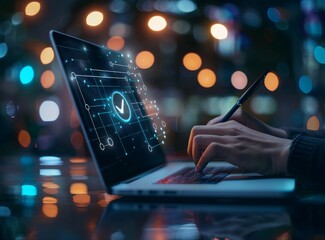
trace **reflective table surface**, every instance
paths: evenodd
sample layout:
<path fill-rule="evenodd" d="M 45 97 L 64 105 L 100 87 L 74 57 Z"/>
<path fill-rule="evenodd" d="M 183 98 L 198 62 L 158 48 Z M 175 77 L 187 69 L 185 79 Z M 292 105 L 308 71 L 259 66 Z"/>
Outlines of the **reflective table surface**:
<path fill-rule="evenodd" d="M 253 199 L 244 201 L 239 200 L 191 201 L 187 199 L 136 199 L 122 198 L 105 193 L 93 163 L 89 158 L 62 158 L 51 156 L 36 157 L 26 156 L 20 157 L 1 157 L 0 184 L 0 239 L 109 239 L 114 240 L 135 239 L 159 239 L 182 239 L 186 240 L 209 239 L 300 239 L 325 239 L 325 195 L 320 194 L 300 197 L 286 201 L 258 201 Z"/>

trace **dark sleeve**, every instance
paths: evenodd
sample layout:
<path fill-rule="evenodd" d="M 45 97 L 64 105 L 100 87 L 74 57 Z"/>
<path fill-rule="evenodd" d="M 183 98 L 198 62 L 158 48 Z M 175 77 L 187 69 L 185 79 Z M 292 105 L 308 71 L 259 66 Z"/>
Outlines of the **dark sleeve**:
<path fill-rule="evenodd" d="M 287 169 L 290 174 L 303 181 L 313 182 L 318 183 L 325 183 L 325 138 L 318 138 L 302 135 L 297 135 L 293 140 L 290 150 L 288 162 Z"/>

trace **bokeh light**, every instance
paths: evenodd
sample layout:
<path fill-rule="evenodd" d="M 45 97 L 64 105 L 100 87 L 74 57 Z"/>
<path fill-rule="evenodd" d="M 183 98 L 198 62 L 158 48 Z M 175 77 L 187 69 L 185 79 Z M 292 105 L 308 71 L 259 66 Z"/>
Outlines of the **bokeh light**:
<path fill-rule="evenodd" d="M 25 130 L 20 130 L 18 136 L 18 141 L 21 146 L 25 148 L 28 148 L 30 146 L 31 142 L 31 137 L 29 133 Z"/>
<path fill-rule="evenodd" d="M 306 126 L 308 130 L 312 130 L 316 131 L 320 129 L 320 122 L 318 118 L 314 115 L 310 117 L 307 122 Z"/>
<path fill-rule="evenodd" d="M 81 132 L 77 130 L 74 130 L 71 135 L 70 140 L 73 146 L 76 150 L 79 150 L 83 148 L 84 144 L 84 140 L 83 136 Z"/>
<path fill-rule="evenodd" d="M 213 24 L 210 29 L 211 35 L 216 39 L 221 40 L 227 38 L 228 34 L 228 31 L 226 27 L 222 24 L 216 23 L 218 24 Z"/>
<path fill-rule="evenodd" d="M 247 77 L 245 73 L 241 71 L 237 71 L 233 73 L 231 77 L 231 82 L 234 88 L 238 89 L 239 90 L 240 90 L 244 89 L 247 85 L 248 81 Z"/>
<path fill-rule="evenodd" d="M 33 185 L 22 185 L 21 188 L 21 195 L 24 196 L 36 196 L 37 194 L 37 188 Z"/>
<path fill-rule="evenodd" d="M 165 18 L 161 16 L 154 16 L 150 18 L 148 22 L 148 26 L 151 30 L 156 31 L 161 31 L 166 28 L 167 24 L 167 22 Z"/>
<path fill-rule="evenodd" d="M 43 49 L 40 55 L 40 59 L 42 63 L 43 64 L 45 65 L 51 63 L 53 61 L 54 57 L 54 52 L 52 48 L 51 47 L 47 47 Z"/>
<path fill-rule="evenodd" d="M 30 66 L 26 66 L 22 68 L 20 72 L 20 82 L 25 85 L 30 83 L 33 80 L 34 76 L 34 69 Z"/>
<path fill-rule="evenodd" d="M 0 43 L 0 58 L 1 58 L 5 57 L 8 51 L 8 47 L 6 43 Z"/>
<path fill-rule="evenodd" d="M 196 3 L 190 0 L 179 0 L 176 5 L 179 11 L 183 12 L 184 13 L 189 13 L 194 11 L 198 8 L 197 7 Z"/>
<path fill-rule="evenodd" d="M 41 8 L 41 4 L 39 2 L 35 1 L 28 3 L 25 9 L 25 14 L 28 16 L 34 16 L 39 13 L 39 12 Z"/>
<path fill-rule="evenodd" d="M 306 76 L 301 76 L 299 80 L 299 87 L 302 92 L 306 94 L 310 93 L 313 87 L 313 83 L 312 83 L 311 79 Z"/>
<path fill-rule="evenodd" d="M 54 73 L 50 70 L 47 70 L 43 72 L 41 76 L 41 84 L 43 88 L 47 89 L 53 86 L 55 82 L 55 77 Z"/>
<path fill-rule="evenodd" d="M 154 59 L 155 60 L 154 56 L 151 52 L 147 51 L 143 51 L 139 53 L 138 53 L 135 60 L 137 66 L 142 69 L 147 69 L 151 67 L 154 63 Z"/>
<path fill-rule="evenodd" d="M 277 108 L 277 104 L 274 98 L 270 96 L 254 96 L 251 101 L 251 107 L 254 113 L 262 115 L 268 115 L 273 114 L 276 112 Z"/>
<path fill-rule="evenodd" d="M 278 88 L 279 84 L 279 80 L 278 76 L 274 73 L 273 72 L 269 72 L 266 76 L 264 82 L 265 87 L 270 91 L 274 91 Z"/>
<path fill-rule="evenodd" d="M 201 86 L 205 88 L 209 88 L 215 85 L 217 79 L 215 74 L 212 70 L 208 69 L 202 69 L 199 73 L 197 78 L 198 82 Z"/>
<path fill-rule="evenodd" d="M 321 46 L 317 46 L 314 50 L 314 56 L 317 62 L 319 62 L 321 64 L 325 64 L 325 48 Z"/>
<path fill-rule="evenodd" d="M 43 204 L 56 204 L 58 202 L 57 198 L 46 196 L 45 198 L 44 196 L 42 200 Z"/>
<path fill-rule="evenodd" d="M 109 38 L 107 42 L 107 47 L 113 50 L 118 51 L 119 51 L 124 47 L 125 43 L 124 39 L 122 37 L 118 36 L 114 36 L 110 38 Z"/>
<path fill-rule="evenodd" d="M 185 68 L 191 71 L 194 71 L 200 68 L 202 64 L 202 62 L 201 58 L 198 54 L 194 53 L 190 52 L 192 53 L 187 53 L 183 58 L 183 63 Z"/>
<path fill-rule="evenodd" d="M 98 11 L 93 11 L 89 13 L 86 18 L 86 24 L 89 26 L 93 27 L 97 26 L 101 24 L 104 18 L 104 16 L 102 12 Z"/>
<path fill-rule="evenodd" d="M 40 106 L 39 111 L 40 119 L 41 117 L 42 121 L 47 122 L 55 121 L 59 116 L 60 112 L 59 108 L 56 102 L 52 101 L 44 101 Z"/>
<path fill-rule="evenodd" d="M 73 194 L 88 194 L 88 188 L 86 184 L 84 183 L 73 183 L 72 185 L 71 183 L 70 189 L 70 193 Z"/>
<path fill-rule="evenodd" d="M 42 211 L 45 216 L 49 218 L 53 218 L 57 217 L 58 213 L 58 206 L 55 204 L 44 204 L 42 207 Z"/>
<path fill-rule="evenodd" d="M 280 22 L 281 18 L 281 16 L 280 11 L 276 8 L 271 7 L 271 9 L 270 7 L 267 11 L 267 15 L 270 20 L 275 23 L 276 23 Z"/>

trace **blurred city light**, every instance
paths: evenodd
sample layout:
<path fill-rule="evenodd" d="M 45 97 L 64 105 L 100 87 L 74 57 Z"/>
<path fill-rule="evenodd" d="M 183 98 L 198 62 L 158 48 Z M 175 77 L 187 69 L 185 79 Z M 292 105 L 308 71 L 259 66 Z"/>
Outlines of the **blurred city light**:
<path fill-rule="evenodd" d="M 299 79 L 299 87 L 302 92 L 306 94 L 310 93 L 313 87 L 313 83 L 312 83 L 311 79 L 306 76 L 301 76 Z"/>
<path fill-rule="evenodd" d="M 39 13 L 39 12 L 41 8 L 41 4 L 39 2 L 35 1 L 28 3 L 25 9 L 25 14 L 28 16 L 34 16 Z"/>
<path fill-rule="evenodd" d="M 53 61 L 54 57 L 54 52 L 52 48 L 51 47 L 47 47 L 43 49 L 40 55 L 40 59 L 42 63 L 43 64 L 45 65 L 51 63 Z"/>
<path fill-rule="evenodd" d="M 0 58 L 1 58 L 5 57 L 8 51 L 8 47 L 6 43 L 0 43 Z"/>
<path fill-rule="evenodd" d="M 273 72 L 269 72 L 266 76 L 264 82 L 265 87 L 270 91 L 274 91 L 278 88 L 279 84 L 279 80 L 278 76 L 274 73 Z"/>
<path fill-rule="evenodd" d="M 267 10 L 267 15 L 270 20 L 275 23 L 276 23 L 280 22 L 281 18 L 281 16 L 280 11 L 276 8 L 272 7 Z"/>
<path fill-rule="evenodd" d="M 167 23 L 164 17 L 160 16 L 154 16 L 149 19 L 148 24 L 149 28 L 154 31 L 161 31 L 166 28 L 167 24 Z"/>
<path fill-rule="evenodd" d="M 25 130 L 20 130 L 18 136 L 18 141 L 21 146 L 25 148 L 28 148 L 30 146 L 31 142 L 31 137 L 29 133 Z"/>
<path fill-rule="evenodd" d="M 319 62 L 321 64 L 325 64 L 325 48 L 321 46 L 317 46 L 314 51 L 314 56 L 317 62 Z"/>
<path fill-rule="evenodd" d="M 241 90 L 244 89 L 247 85 L 248 80 L 246 74 L 241 71 L 237 71 L 233 73 L 231 77 L 231 82 L 234 88 L 239 89 L 237 90 Z"/>
<path fill-rule="evenodd" d="M 70 193 L 73 194 L 88 194 L 88 188 L 86 184 L 84 183 L 73 183 L 72 185 L 71 183 L 70 189 Z"/>
<path fill-rule="evenodd" d="M 151 67 L 154 63 L 155 59 L 153 54 L 151 52 L 147 51 L 143 51 L 139 53 L 138 53 L 135 60 L 137 66 L 142 69 L 147 69 Z"/>
<path fill-rule="evenodd" d="M 256 96 L 252 98 L 251 105 L 252 110 L 257 114 L 264 115 L 268 115 L 273 114 L 275 113 L 277 109 L 277 105 L 275 100 L 273 97 L 269 96 Z"/>
<path fill-rule="evenodd" d="M 61 170 L 59 169 L 40 169 L 40 176 L 50 177 L 59 176 L 61 175 Z"/>
<path fill-rule="evenodd" d="M 224 25 L 217 23 L 218 24 L 213 24 L 210 29 L 211 35 L 216 39 L 221 40 L 227 38 L 228 34 L 228 30 L 227 29 Z"/>
<path fill-rule="evenodd" d="M 40 119 L 41 117 L 42 121 L 47 122 L 55 121 L 58 117 L 60 113 L 60 112 L 59 108 L 56 102 L 52 101 L 44 101 L 40 106 L 39 111 Z"/>
<path fill-rule="evenodd" d="M 58 213 L 58 206 L 55 204 L 43 204 L 42 209 L 43 214 L 47 217 L 49 218 L 53 218 L 57 217 Z"/>
<path fill-rule="evenodd" d="M 308 120 L 306 124 L 306 128 L 309 130 L 313 130 L 315 131 L 320 129 L 320 122 L 318 118 L 314 115 L 315 116 L 311 116 Z"/>
<path fill-rule="evenodd" d="M 58 202 L 57 198 L 46 196 L 45 198 L 44 196 L 42 200 L 43 204 L 56 204 Z"/>
<path fill-rule="evenodd" d="M 200 68 L 202 64 L 202 62 L 201 58 L 198 54 L 194 53 L 190 52 L 192 53 L 187 53 L 183 58 L 183 63 L 185 68 L 191 71 L 194 71 Z"/>
<path fill-rule="evenodd" d="M 93 27 L 97 26 L 101 24 L 104 18 L 104 16 L 102 12 L 98 11 L 93 11 L 89 13 L 86 18 L 86 24 L 92 27 Z"/>
<path fill-rule="evenodd" d="M 197 77 L 198 82 L 201 86 L 205 88 L 209 88 L 215 85 L 217 79 L 215 74 L 212 70 L 208 69 L 202 69 L 198 74 L 198 79 Z"/>
<path fill-rule="evenodd" d="M 179 0 L 176 5 L 179 10 L 184 13 L 189 13 L 194 11 L 198 8 L 197 7 L 196 3 L 190 0 Z"/>
<path fill-rule="evenodd" d="M 36 196 L 37 194 L 37 190 L 35 186 L 33 185 L 22 185 L 21 188 L 21 195 L 24 196 Z"/>
<path fill-rule="evenodd" d="M 315 97 L 311 96 L 307 96 L 303 98 L 302 97 L 301 104 L 301 108 L 303 113 L 307 115 L 311 115 L 316 114 L 319 108 L 319 106 L 318 102 Z"/>
<path fill-rule="evenodd" d="M 125 42 L 123 38 L 119 36 L 114 36 L 110 38 L 109 38 L 107 42 L 107 47 L 111 49 L 116 51 L 120 51 L 124 46 Z"/>
<path fill-rule="evenodd" d="M 20 72 L 20 82 L 25 85 L 30 83 L 33 80 L 34 76 L 34 69 L 30 66 L 26 66 L 22 68 Z"/>
<path fill-rule="evenodd" d="M 50 88 L 54 85 L 55 81 L 55 77 L 54 73 L 50 70 L 47 70 L 43 72 L 41 76 L 41 79 L 40 79 L 42 87 L 46 89 Z"/>

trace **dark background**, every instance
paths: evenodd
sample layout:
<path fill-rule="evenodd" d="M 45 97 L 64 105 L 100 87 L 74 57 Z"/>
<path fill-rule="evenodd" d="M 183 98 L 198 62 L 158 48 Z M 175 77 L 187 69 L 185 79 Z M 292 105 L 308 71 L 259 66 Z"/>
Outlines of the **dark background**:
<path fill-rule="evenodd" d="M 266 69 L 270 69 L 279 77 L 279 86 L 273 93 L 262 87 L 243 108 L 260 119 L 274 126 L 290 126 L 313 129 L 322 128 L 324 123 L 325 51 L 324 31 L 325 13 L 325 2 L 320 0 L 284 1 L 256 1 L 252 0 L 240 1 L 149 0 L 81 1 L 76 0 L 40 1 L 41 9 L 35 16 L 26 16 L 25 9 L 29 1 L 1 0 L 0 16 L 0 155 L 7 155 L 27 153 L 39 155 L 47 154 L 84 155 L 88 153 L 81 131 L 56 60 L 48 64 L 41 64 L 40 55 L 43 49 L 50 46 L 48 31 L 54 29 L 103 45 L 113 36 L 118 35 L 123 37 L 125 44 L 122 50 L 129 53 L 135 57 L 140 51 L 147 50 L 154 54 L 155 62 L 151 68 L 140 71 L 152 95 L 157 101 L 168 128 L 166 150 L 171 153 L 185 154 L 189 132 L 194 124 L 204 124 L 210 119 L 228 110 L 236 98 L 244 92 L 233 87 L 230 80 L 235 71 L 243 71 L 248 78 L 248 86 Z M 54 121 L 44 122 L 40 116 L 40 107 L 44 101 L 53 101 L 59 107 L 59 115 Z M 210 68 L 217 76 L 217 83 L 212 88 L 203 88 L 197 81 L 198 72 L 204 68 Z M 200 55 L 203 64 L 197 71 L 188 71 L 181 62 L 187 52 L 194 52 Z M 155 15 L 162 15 L 167 21 L 168 25 L 162 32 L 152 32 L 147 25 L 148 20 Z M 215 23 L 221 23 L 228 27 L 229 36 L 223 40 L 215 40 L 210 33 L 210 26 Z M 104 15 L 104 21 L 97 27 L 90 27 L 85 24 L 86 15 L 93 10 L 101 11 Z M 49 88 L 44 88 L 40 81 L 45 70 L 51 70 L 55 76 L 55 83 Z M 28 84 L 22 84 L 20 74 L 24 66 L 32 66 L 35 75 Z M 177 6 L 181 3 L 192 7 L 191 12 L 182 12 Z M 175 29 L 175 22 L 183 26 Z"/>

